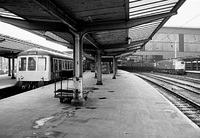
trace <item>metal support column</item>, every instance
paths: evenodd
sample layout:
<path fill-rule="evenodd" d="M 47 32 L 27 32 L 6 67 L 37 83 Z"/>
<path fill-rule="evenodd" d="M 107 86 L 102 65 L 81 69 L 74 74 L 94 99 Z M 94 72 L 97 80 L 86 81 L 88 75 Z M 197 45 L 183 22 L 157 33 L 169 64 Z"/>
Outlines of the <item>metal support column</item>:
<path fill-rule="evenodd" d="M 83 95 L 83 79 L 82 75 L 83 73 L 82 56 L 83 47 L 82 44 L 82 36 L 77 34 L 75 36 L 74 54 L 74 72 L 73 81 L 74 87 L 73 98 L 71 102 L 72 105 L 83 105 L 85 101 Z"/>
<path fill-rule="evenodd" d="M 116 59 L 114 55 L 113 58 L 113 75 L 112 79 L 116 79 L 116 69 L 117 71 L 116 64 Z"/>
<path fill-rule="evenodd" d="M 15 67 L 15 61 L 14 56 L 13 54 L 12 61 L 12 74 L 11 79 L 15 79 L 14 71 Z"/>
<path fill-rule="evenodd" d="M 101 60 L 101 50 L 97 50 L 97 81 L 96 85 L 103 85 L 102 80 L 102 73 Z"/>
<path fill-rule="evenodd" d="M 97 78 L 97 63 L 98 65 L 97 60 L 97 55 L 95 55 L 95 62 L 94 66 L 95 74 L 95 78 Z"/>
<path fill-rule="evenodd" d="M 8 76 L 11 76 L 11 60 L 12 59 L 8 58 Z"/>

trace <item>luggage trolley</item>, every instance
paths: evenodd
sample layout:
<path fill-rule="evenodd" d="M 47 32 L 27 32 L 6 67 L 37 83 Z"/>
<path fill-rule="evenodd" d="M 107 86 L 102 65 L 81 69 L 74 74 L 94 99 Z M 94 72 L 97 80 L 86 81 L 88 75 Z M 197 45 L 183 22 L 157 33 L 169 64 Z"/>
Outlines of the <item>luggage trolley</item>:
<path fill-rule="evenodd" d="M 60 99 L 60 103 L 63 103 L 64 101 L 68 101 L 68 102 L 72 100 L 73 98 L 73 88 L 69 88 L 69 81 L 72 79 L 66 76 L 67 72 L 63 71 L 55 71 L 54 74 L 54 83 L 55 85 L 54 94 L 55 92 L 54 96 L 55 98 L 59 98 Z M 57 82 L 57 79 L 59 75 L 60 77 L 60 87 L 57 87 L 57 84 L 59 84 L 59 82 Z M 66 80 L 66 88 L 63 88 L 64 85 L 63 85 L 65 81 L 62 80 Z"/>

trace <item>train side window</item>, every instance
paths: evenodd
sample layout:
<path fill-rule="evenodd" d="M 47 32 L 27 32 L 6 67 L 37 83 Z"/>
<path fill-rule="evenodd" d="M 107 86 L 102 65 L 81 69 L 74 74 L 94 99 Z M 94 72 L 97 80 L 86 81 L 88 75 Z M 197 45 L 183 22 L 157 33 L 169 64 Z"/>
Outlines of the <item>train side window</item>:
<path fill-rule="evenodd" d="M 22 57 L 24 58 L 19 58 L 19 71 L 25 71 L 26 69 L 26 57 Z"/>
<path fill-rule="evenodd" d="M 37 70 L 36 69 L 36 57 L 29 57 L 28 60 L 28 70 L 31 71 Z"/>
<path fill-rule="evenodd" d="M 59 70 L 62 70 L 62 60 L 59 60 Z"/>
<path fill-rule="evenodd" d="M 58 69 L 58 64 L 57 59 L 53 59 L 53 71 L 57 71 Z"/>
<path fill-rule="evenodd" d="M 46 57 L 38 57 L 38 61 L 37 68 L 38 71 L 45 71 L 46 69 Z"/>
<path fill-rule="evenodd" d="M 72 69 L 73 67 L 73 62 L 71 61 L 69 61 L 69 65 L 70 65 L 69 69 Z"/>
<path fill-rule="evenodd" d="M 67 71 L 68 67 L 67 60 L 65 60 L 65 68 Z"/>
<path fill-rule="evenodd" d="M 67 70 L 69 70 L 69 61 L 67 61 Z"/>
<path fill-rule="evenodd" d="M 63 58 L 62 63 L 62 70 L 65 70 L 65 60 Z"/>

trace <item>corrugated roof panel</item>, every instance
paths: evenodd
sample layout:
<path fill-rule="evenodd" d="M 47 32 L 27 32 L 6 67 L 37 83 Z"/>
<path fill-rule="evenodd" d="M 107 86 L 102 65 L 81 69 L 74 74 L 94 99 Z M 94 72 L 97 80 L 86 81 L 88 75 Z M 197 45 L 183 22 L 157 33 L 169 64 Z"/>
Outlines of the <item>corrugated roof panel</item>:
<path fill-rule="evenodd" d="M 24 19 L 15 14 L 8 11 L 2 8 L 0 8 L 0 16 L 4 17 L 17 19 L 24 20 Z"/>
<path fill-rule="evenodd" d="M 129 3 L 129 18 L 135 18 L 145 16 L 154 15 L 164 13 L 170 12 L 175 5 L 178 1 L 179 0 L 130 0 Z"/>
<path fill-rule="evenodd" d="M 162 18 L 161 20 L 159 20 L 149 23 L 137 26 L 130 29 L 129 30 L 129 37 L 130 37 L 132 41 L 142 40 L 144 39 L 148 39 L 153 32 L 159 25 L 163 20 Z"/>

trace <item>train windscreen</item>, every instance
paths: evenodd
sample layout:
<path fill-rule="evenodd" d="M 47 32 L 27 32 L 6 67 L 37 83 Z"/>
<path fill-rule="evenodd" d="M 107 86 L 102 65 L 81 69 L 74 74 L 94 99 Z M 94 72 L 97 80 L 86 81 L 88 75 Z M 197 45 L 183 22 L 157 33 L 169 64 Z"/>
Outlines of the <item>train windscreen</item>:
<path fill-rule="evenodd" d="M 28 70 L 31 71 L 35 71 L 36 69 L 36 57 L 28 57 Z"/>

